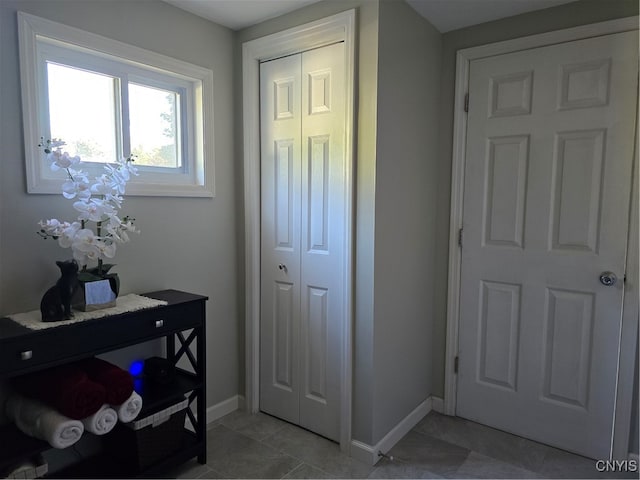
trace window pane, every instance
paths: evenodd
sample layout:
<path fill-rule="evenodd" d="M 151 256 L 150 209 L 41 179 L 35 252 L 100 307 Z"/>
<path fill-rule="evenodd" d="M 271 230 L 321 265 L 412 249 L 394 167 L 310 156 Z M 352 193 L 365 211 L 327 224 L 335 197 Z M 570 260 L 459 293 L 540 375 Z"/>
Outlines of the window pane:
<path fill-rule="evenodd" d="M 130 140 L 132 153 L 137 156 L 136 163 L 142 165 L 177 168 L 182 166 L 179 146 L 178 117 L 179 95 L 174 92 L 131 83 L 129 83 Z"/>
<path fill-rule="evenodd" d="M 71 154 L 80 155 L 85 162 L 113 162 L 117 160 L 115 96 L 117 78 L 112 77 L 67 66 L 47 62 L 49 105 L 50 125 L 52 138 L 62 138 L 67 144 L 66 148 Z"/>

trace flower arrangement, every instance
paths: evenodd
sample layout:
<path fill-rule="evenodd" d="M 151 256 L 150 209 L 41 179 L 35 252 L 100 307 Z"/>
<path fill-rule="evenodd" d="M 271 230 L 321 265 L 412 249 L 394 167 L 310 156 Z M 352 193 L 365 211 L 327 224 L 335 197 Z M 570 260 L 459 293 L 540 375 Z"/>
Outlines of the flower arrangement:
<path fill-rule="evenodd" d="M 63 149 L 65 142 L 59 139 L 45 140 L 41 138 L 40 146 L 51 163 L 50 167 L 54 171 L 65 170 L 68 179 L 62 184 L 62 193 L 65 198 L 76 201 L 72 205 L 78 213 L 77 221 L 69 222 L 52 219 L 38 222 L 41 228 L 38 233 L 43 239 L 54 238 L 62 248 L 71 248 L 75 259 L 82 268 L 78 278 L 84 281 L 104 279 L 112 265 L 103 263 L 104 259 L 110 259 L 115 256 L 117 245 L 128 242 L 130 233 L 139 232 L 133 224 L 134 219 L 128 216 L 120 218 L 117 214 L 122 205 L 126 184 L 132 175 L 138 175 L 137 170 L 133 165 L 134 158 L 132 156 L 104 166 L 104 173 L 95 178 L 95 182 L 91 184 L 86 173 L 79 169 L 81 158 L 77 156 L 72 156 Z M 97 261 L 97 266 L 88 269 L 87 264 Z M 95 223 L 95 232 L 90 226 L 91 222 Z"/>

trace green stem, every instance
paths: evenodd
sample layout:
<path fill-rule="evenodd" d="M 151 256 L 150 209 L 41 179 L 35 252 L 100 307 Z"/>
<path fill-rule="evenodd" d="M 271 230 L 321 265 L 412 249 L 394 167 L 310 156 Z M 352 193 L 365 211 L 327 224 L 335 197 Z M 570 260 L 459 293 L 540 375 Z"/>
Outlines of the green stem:
<path fill-rule="evenodd" d="M 98 272 L 99 276 L 102 276 L 103 272 L 103 262 L 101 258 L 99 258 L 98 261 Z M 99 238 L 101 235 L 101 227 L 102 223 L 103 222 L 100 221 L 96 222 L 96 233 Z"/>

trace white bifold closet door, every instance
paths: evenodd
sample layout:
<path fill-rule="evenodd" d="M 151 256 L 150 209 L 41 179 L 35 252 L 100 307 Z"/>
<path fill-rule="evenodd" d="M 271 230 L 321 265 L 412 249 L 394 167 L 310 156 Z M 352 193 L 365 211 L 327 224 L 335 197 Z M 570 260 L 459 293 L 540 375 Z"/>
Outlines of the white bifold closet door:
<path fill-rule="evenodd" d="M 339 440 L 342 354 L 345 284 L 343 264 L 345 260 L 345 168 L 344 43 L 336 44 L 262 63 L 260 70 L 261 132 L 261 303 L 260 336 L 260 409 L 334 440 Z"/>

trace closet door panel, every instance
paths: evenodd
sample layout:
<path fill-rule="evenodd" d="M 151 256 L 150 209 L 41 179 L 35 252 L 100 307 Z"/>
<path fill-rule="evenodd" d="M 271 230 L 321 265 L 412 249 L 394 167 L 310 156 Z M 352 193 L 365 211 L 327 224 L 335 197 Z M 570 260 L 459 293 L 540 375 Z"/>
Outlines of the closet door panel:
<path fill-rule="evenodd" d="M 340 381 L 343 362 L 341 346 L 343 337 L 345 281 L 344 277 L 346 217 L 345 192 L 345 84 L 344 45 L 340 43 L 261 64 L 261 250 L 260 407 L 262 411 L 300 425 L 323 436 L 338 441 L 340 428 Z"/>
<path fill-rule="evenodd" d="M 261 63 L 261 280 L 260 367 L 260 406 L 261 410 L 297 424 L 299 417 L 299 378 L 300 254 L 301 181 L 300 172 L 301 144 L 301 94 L 300 79 L 301 60 L 299 55 Z"/>
<path fill-rule="evenodd" d="M 342 364 L 341 340 L 345 314 L 343 309 L 345 285 L 343 264 L 345 260 L 345 180 L 345 101 L 344 97 L 345 85 L 344 44 L 340 43 L 302 53 L 302 129 L 301 242 L 301 318 L 302 390 L 300 400 L 300 425 L 334 440 L 339 440 L 340 372 Z"/>

